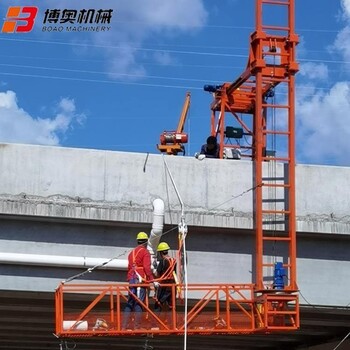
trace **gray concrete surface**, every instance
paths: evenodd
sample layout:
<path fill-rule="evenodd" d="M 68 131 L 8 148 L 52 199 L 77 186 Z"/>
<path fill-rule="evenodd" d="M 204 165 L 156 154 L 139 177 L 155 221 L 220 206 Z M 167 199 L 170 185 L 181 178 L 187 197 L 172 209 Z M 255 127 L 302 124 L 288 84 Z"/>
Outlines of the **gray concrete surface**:
<path fill-rule="evenodd" d="M 166 207 L 165 220 L 167 233 L 166 238 L 175 248 L 177 235 L 174 229 L 179 221 L 180 206 L 169 177 L 165 173 L 163 155 L 130 153 L 26 145 L 0 144 L 0 252 L 17 253 L 99 257 L 109 259 L 113 257 L 126 258 L 127 253 L 134 245 L 135 233 L 141 230 L 150 231 L 152 220 L 152 201 L 156 198 L 163 199 Z M 254 238 L 252 231 L 252 163 L 247 161 L 231 161 L 207 159 L 201 162 L 193 158 L 166 156 L 166 160 L 173 175 L 185 205 L 186 219 L 190 229 L 188 237 L 189 279 L 190 283 L 248 283 L 252 281 Z M 345 306 L 350 302 L 348 294 L 350 287 L 350 212 L 350 168 L 298 165 L 296 171 L 297 183 L 298 281 L 301 292 L 301 303 L 309 304 Z M 51 291 L 63 280 L 82 271 L 77 269 L 26 266 L 11 264 L 0 266 L 0 289 L 11 290 Z M 123 281 L 126 273 L 119 271 L 98 271 L 87 280 Z M 278 256 L 280 252 L 274 248 L 270 253 Z M 282 172 L 282 165 L 277 165 L 276 172 Z"/>
<path fill-rule="evenodd" d="M 0 144 L 0 213 L 50 217 L 129 222 L 152 222 L 152 200 L 158 197 L 165 201 L 167 210 L 165 222 L 170 224 L 179 222 L 179 203 L 169 178 L 166 174 L 162 155 L 118 152 L 28 145 Z M 196 226 L 247 228 L 252 228 L 252 180 L 252 163 L 248 161 L 226 161 L 211 159 L 199 161 L 192 157 L 181 157 L 165 156 L 185 204 L 187 221 Z M 350 168 L 298 165 L 296 169 L 297 207 L 297 231 L 345 234 L 350 233 L 350 198 L 349 194 L 350 182 Z M 282 165 L 278 164 L 276 172 L 281 172 Z"/>

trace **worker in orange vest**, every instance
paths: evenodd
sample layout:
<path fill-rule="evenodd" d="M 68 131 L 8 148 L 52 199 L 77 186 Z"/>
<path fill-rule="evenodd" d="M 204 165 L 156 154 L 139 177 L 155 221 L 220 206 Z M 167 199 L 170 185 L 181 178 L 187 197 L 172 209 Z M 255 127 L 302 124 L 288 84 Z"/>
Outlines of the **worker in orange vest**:
<path fill-rule="evenodd" d="M 175 259 L 171 258 L 168 253 L 170 246 L 165 242 L 160 242 L 157 248 L 157 251 L 159 255 L 159 263 L 156 270 L 155 275 L 159 284 L 159 285 L 155 283 L 155 286 L 157 286 L 155 307 L 155 312 L 166 311 L 173 308 L 173 288 L 170 286 L 162 286 L 162 284 L 175 284 L 175 277 L 176 263 Z"/>
<path fill-rule="evenodd" d="M 130 284 L 135 284 L 148 283 L 153 281 L 153 277 L 151 269 L 151 258 L 150 253 L 147 249 L 148 235 L 144 232 L 138 232 L 136 239 L 138 245 L 128 254 L 128 268 L 127 279 Z M 124 317 L 122 327 L 123 330 L 127 329 L 130 318 L 130 313 L 134 311 L 135 313 L 135 329 L 140 328 L 141 314 L 142 310 L 143 310 L 141 302 L 145 303 L 146 297 L 146 286 L 144 287 L 131 287 L 128 298 L 127 304 L 124 310 Z"/>

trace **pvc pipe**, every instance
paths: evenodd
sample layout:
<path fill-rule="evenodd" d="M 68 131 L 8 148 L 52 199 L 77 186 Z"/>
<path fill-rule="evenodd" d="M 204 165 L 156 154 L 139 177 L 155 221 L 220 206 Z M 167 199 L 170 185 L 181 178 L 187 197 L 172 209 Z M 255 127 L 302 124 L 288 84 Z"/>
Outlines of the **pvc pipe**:
<path fill-rule="evenodd" d="M 78 321 L 80 322 L 64 320 L 63 323 L 63 330 L 88 330 L 88 322 L 86 321 Z M 73 328 L 71 327 L 74 326 Z"/>
<path fill-rule="evenodd" d="M 62 267 L 85 268 L 93 267 L 101 265 L 100 269 L 119 270 L 127 270 L 128 266 L 128 260 L 118 259 L 113 259 L 108 264 L 101 266 L 108 260 L 105 258 L 93 258 L 87 257 L 65 256 L 52 255 L 32 254 L 10 253 L 4 253 L 0 252 L 0 264 L 25 265 L 50 266 Z M 164 201 L 158 198 L 153 201 L 153 223 L 147 247 L 153 257 L 155 256 L 158 244 L 163 232 L 164 212 Z"/>
<path fill-rule="evenodd" d="M 0 263 L 4 264 L 21 265 L 55 266 L 60 267 L 93 267 L 97 265 L 101 265 L 108 260 L 105 258 L 91 258 L 87 257 L 65 256 L 33 254 L 5 253 L 0 252 Z M 114 259 L 100 269 L 121 270 L 126 270 L 128 265 L 128 261 L 120 259 Z"/>
<path fill-rule="evenodd" d="M 163 232 L 164 218 L 164 203 L 162 199 L 157 198 L 153 202 L 153 221 L 152 228 L 149 239 L 148 243 L 147 248 L 152 256 L 155 256 L 157 251 L 157 247 L 158 245 Z"/>

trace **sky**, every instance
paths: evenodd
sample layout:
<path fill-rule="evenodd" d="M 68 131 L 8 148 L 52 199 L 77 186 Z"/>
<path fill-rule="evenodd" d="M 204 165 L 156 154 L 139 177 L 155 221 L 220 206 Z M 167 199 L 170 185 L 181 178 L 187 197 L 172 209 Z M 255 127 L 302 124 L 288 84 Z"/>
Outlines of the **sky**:
<path fill-rule="evenodd" d="M 158 153 L 156 145 L 163 130 L 176 130 L 186 92 L 191 92 L 191 104 L 185 128 L 190 137 L 185 152 L 192 157 L 210 133 L 210 111 L 211 95 L 203 91 L 204 84 L 219 84 L 235 80 L 245 70 L 249 49 L 249 35 L 254 30 L 255 16 L 255 0 L 106 0 L 102 1 L 80 0 L 3 0 L 0 5 L 0 20 L 4 20 L 9 6 L 36 6 L 39 10 L 33 29 L 27 33 L 0 33 L 0 142 L 22 143 L 118 151 Z M 296 30 L 300 40 L 296 51 L 300 69 L 296 76 L 296 148 L 297 163 L 325 165 L 350 166 L 350 0 L 296 0 Z M 45 11 L 72 9 L 79 11 L 85 9 L 113 9 L 110 23 L 100 24 L 110 29 L 97 32 L 67 32 L 65 23 L 61 32 L 52 30 L 60 25 L 44 22 Z"/>

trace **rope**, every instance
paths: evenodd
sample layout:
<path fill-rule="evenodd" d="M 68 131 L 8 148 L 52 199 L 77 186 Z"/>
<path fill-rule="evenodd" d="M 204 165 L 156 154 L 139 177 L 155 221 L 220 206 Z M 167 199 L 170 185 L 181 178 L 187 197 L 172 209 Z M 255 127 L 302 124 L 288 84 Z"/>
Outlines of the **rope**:
<path fill-rule="evenodd" d="M 163 155 L 163 159 L 165 167 L 173 184 L 175 190 L 179 201 L 181 205 L 181 222 L 179 226 L 179 230 L 182 234 L 183 249 L 184 257 L 184 279 L 185 291 L 184 300 L 185 304 L 184 317 L 184 350 L 187 350 L 187 320 L 188 314 L 187 316 L 188 306 L 188 290 L 187 267 L 187 255 L 185 239 L 187 234 L 187 226 L 185 222 L 184 204 L 182 200 L 174 180 L 168 167 L 165 159 Z M 233 196 L 227 200 L 210 209 L 210 211 L 217 208 L 226 203 L 230 201 L 238 198 L 249 192 L 254 190 L 258 187 L 262 186 L 264 184 L 259 184 L 246 190 L 235 196 Z M 167 234 L 176 229 L 175 227 L 167 231 L 162 234 L 161 237 Z"/>
<path fill-rule="evenodd" d="M 73 343 L 72 347 L 69 347 L 68 341 L 64 340 L 65 341 L 61 340 L 60 343 L 60 350 L 74 350 L 76 348 L 77 344 L 73 341 L 71 342 Z"/>
<path fill-rule="evenodd" d="M 185 314 L 184 321 L 184 350 L 187 350 L 187 324 L 188 300 L 188 288 L 187 269 L 187 254 L 185 240 L 186 235 L 183 232 L 183 240 L 184 262 L 184 269 L 185 289 L 185 296 L 184 294 L 185 305 L 184 316 Z"/>
<path fill-rule="evenodd" d="M 277 209 L 277 201 L 276 203 L 277 195 L 277 187 L 268 187 L 268 199 L 273 201 L 269 203 L 270 209 L 276 211 Z M 274 160 L 268 162 L 268 175 L 271 182 L 271 179 L 273 183 L 276 184 L 277 168 L 277 162 Z M 278 214 L 274 213 L 271 218 L 271 213 L 270 216 L 269 221 L 272 221 L 272 227 L 268 228 L 272 231 L 274 237 L 276 237 L 277 231 L 277 225 L 276 223 L 277 219 L 277 215 Z M 273 258 L 273 265 L 277 262 L 278 251 L 278 247 L 275 240 L 273 240 L 271 248 L 271 254 Z M 276 111 L 274 106 L 271 113 L 271 130 L 276 132 Z M 270 134 L 271 147 L 271 151 L 275 153 L 276 151 L 276 133 L 271 136 Z M 276 105 L 276 99 L 274 92 L 271 98 L 273 105 Z M 274 275 L 273 267 L 269 274 Z M 274 72 L 275 70 L 275 61 L 276 57 L 274 55 Z M 268 129 L 268 122 L 269 121 L 265 120 L 266 126 Z M 267 142 L 266 146 L 269 144 Z"/>
<path fill-rule="evenodd" d="M 340 342 L 333 350 L 335 350 L 347 339 L 350 334 L 350 331 Z"/>
<path fill-rule="evenodd" d="M 304 296 L 300 290 L 298 290 L 298 292 L 300 295 L 304 300 L 307 304 L 314 308 L 318 308 L 317 307 L 309 302 Z"/>
<path fill-rule="evenodd" d="M 166 175 L 166 169 L 164 166 L 165 179 L 165 183 L 167 196 L 168 208 L 169 212 L 170 222 L 172 225 L 172 216 L 170 204 L 170 200 L 168 184 L 168 179 Z"/>
<path fill-rule="evenodd" d="M 185 220 L 185 210 L 183 201 L 177 187 L 174 179 L 163 154 L 163 159 L 164 165 L 173 185 L 175 191 L 181 206 L 181 222 L 178 227 L 179 231 L 182 235 L 183 248 L 184 256 L 184 270 L 185 292 L 185 297 L 184 295 L 185 302 L 185 306 L 184 315 L 185 313 L 184 322 L 184 350 L 187 350 L 187 313 L 188 307 L 187 292 L 188 288 L 187 273 L 187 264 L 186 253 L 187 255 L 186 249 L 185 240 L 187 233 L 187 226 Z"/>
<path fill-rule="evenodd" d="M 88 273 L 90 273 L 97 269 L 106 265 L 113 260 L 118 258 L 124 255 L 129 251 L 127 250 L 117 256 L 110 259 L 100 264 L 99 264 L 87 269 L 81 273 L 75 275 L 61 282 L 64 284 L 83 276 Z"/>
<path fill-rule="evenodd" d="M 117 256 L 110 259 L 100 264 L 87 269 L 81 273 L 75 275 L 70 277 L 67 279 L 62 281 L 62 284 L 64 284 L 72 281 L 85 275 L 85 274 L 93 272 L 93 271 L 102 267 L 108 264 L 108 263 L 125 255 L 130 250 L 127 250 Z M 227 200 L 209 209 L 209 211 L 211 211 L 219 207 L 224 204 L 228 203 L 229 201 L 234 200 L 254 190 L 258 187 L 262 186 L 264 184 L 260 184 L 243 191 L 243 192 L 237 195 L 233 196 Z M 163 236 L 179 228 L 176 226 L 164 232 L 161 236 Z M 190 222 L 194 219 L 191 219 L 187 222 Z M 145 165 L 146 165 L 147 159 L 146 157 Z"/>
<path fill-rule="evenodd" d="M 142 349 L 147 350 L 153 350 L 154 349 L 153 346 L 149 345 L 148 346 L 148 341 L 150 340 L 146 339 L 145 342 L 144 347 L 143 345 Z"/>
<path fill-rule="evenodd" d="M 262 183 L 243 191 L 240 194 L 233 196 L 230 198 L 219 204 L 215 206 L 208 209 L 209 212 L 214 210 L 221 206 L 246 194 L 254 190 L 259 187 L 263 186 L 263 183 Z M 179 228 L 177 227 L 179 226 L 174 226 L 174 227 L 162 233 L 161 237 Z M 193 221 L 193 217 L 192 219 L 190 219 L 186 222 L 190 223 Z"/>
<path fill-rule="evenodd" d="M 309 302 L 304 296 L 300 290 L 298 292 L 308 305 L 309 305 L 313 308 L 317 309 L 317 307 Z M 349 337 L 350 333 L 350 331 L 336 346 L 333 350 L 334 350 L 338 349 L 343 342 Z M 347 308 L 350 303 L 346 305 L 345 308 Z"/>

